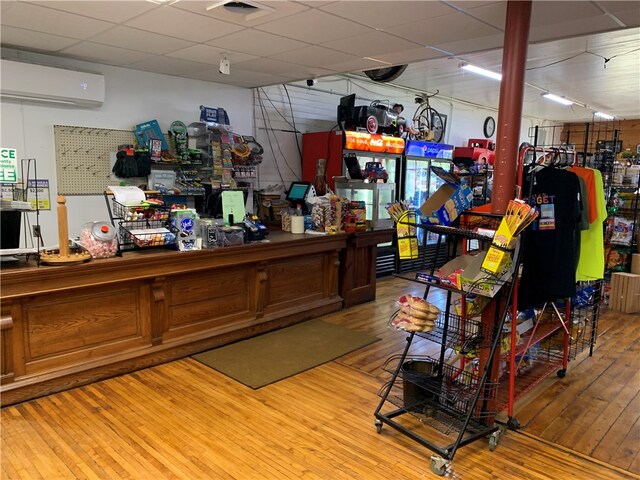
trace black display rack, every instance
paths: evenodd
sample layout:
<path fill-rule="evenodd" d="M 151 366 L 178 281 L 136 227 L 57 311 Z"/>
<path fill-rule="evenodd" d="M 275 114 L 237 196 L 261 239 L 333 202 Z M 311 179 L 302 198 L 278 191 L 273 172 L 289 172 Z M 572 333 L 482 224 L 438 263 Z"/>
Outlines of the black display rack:
<path fill-rule="evenodd" d="M 118 202 L 110 192 L 105 192 L 104 196 L 111 221 L 117 227 L 118 251 L 119 256 L 124 251 L 145 248 L 171 246 L 175 244 L 177 239 L 175 230 L 169 220 L 170 208 L 165 205 L 128 206 Z"/>
<path fill-rule="evenodd" d="M 452 311 L 453 294 L 461 294 L 463 303 L 468 292 L 451 286 L 422 280 L 420 275 L 397 275 L 397 277 L 425 285 L 424 299 L 431 287 L 446 290 L 446 306 L 432 331 L 427 333 L 409 332 L 403 352 L 388 359 L 383 368 L 391 376 L 379 391 L 380 401 L 374 413 L 376 430 L 380 433 L 384 424 L 391 427 L 432 451 L 431 468 L 434 473 L 443 476 L 459 448 L 482 438 L 489 438 L 489 450 L 496 449 L 502 429 L 495 421 L 497 410 L 498 379 L 496 374 L 500 355 L 500 341 L 515 283 L 505 279 L 492 279 L 500 282 L 501 287 L 489 302 L 494 304 L 486 322 L 468 318 L 463 310 L 459 316 Z M 438 245 L 445 235 L 470 244 L 491 240 L 486 235 L 477 233 L 468 222 L 460 227 L 443 227 L 424 224 L 415 226 L 439 234 Z M 438 357 L 409 355 L 410 347 L 416 338 L 425 338 L 440 345 Z M 473 213 L 476 223 L 497 226 L 500 217 Z M 516 252 L 513 271 L 517 271 L 520 256 Z M 431 269 L 424 277 L 433 276 L 435 265 Z M 452 351 L 457 355 L 452 359 L 447 353 Z"/>

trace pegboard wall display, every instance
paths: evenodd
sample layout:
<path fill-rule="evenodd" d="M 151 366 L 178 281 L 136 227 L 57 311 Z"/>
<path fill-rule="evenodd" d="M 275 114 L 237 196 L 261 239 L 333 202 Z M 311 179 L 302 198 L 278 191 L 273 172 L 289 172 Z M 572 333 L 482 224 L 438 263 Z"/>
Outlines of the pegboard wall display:
<path fill-rule="evenodd" d="M 119 145 L 136 143 L 132 130 L 124 130 L 106 129 L 71 126 L 54 125 L 54 131 L 56 154 L 56 167 L 58 192 L 63 195 L 102 195 L 108 185 L 112 185 L 114 181 L 111 171 L 112 165 L 110 161 L 111 155 L 117 151 Z"/>

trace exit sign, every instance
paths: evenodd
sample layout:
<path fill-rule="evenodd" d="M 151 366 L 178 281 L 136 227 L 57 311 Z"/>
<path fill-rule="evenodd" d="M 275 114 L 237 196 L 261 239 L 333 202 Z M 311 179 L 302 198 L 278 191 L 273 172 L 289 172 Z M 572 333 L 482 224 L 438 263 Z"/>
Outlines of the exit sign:
<path fill-rule="evenodd" d="M 17 176 L 18 168 L 17 153 L 16 149 L 4 148 L 0 148 L 0 182 L 5 183 L 17 183 Z"/>

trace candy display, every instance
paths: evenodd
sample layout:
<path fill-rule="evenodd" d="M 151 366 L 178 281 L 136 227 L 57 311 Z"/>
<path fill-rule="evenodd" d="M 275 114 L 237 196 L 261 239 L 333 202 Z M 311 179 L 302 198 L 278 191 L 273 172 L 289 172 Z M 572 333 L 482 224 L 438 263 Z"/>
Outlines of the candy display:
<path fill-rule="evenodd" d="M 81 232 L 80 239 L 80 243 L 91 255 L 93 259 L 102 258 L 107 258 L 116 256 L 118 247 L 115 228 L 111 224 L 104 222 L 92 222 L 84 225 Z"/>

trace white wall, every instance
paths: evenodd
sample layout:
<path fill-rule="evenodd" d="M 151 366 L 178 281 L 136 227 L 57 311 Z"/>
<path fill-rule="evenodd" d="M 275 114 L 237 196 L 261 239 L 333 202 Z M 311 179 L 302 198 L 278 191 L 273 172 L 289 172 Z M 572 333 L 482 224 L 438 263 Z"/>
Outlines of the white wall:
<path fill-rule="evenodd" d="M 415 91 L 383 84 L 377 84 L 364 78 L 336 76 L 318 79 L 314 86 L 308 87 L 305 81 L 285 86 L 279 85 L 254 90 L 255 136 L 265 149 L 264 159 L 260 171 L 260 186 L 278 183 L 286 185 L 301 176 L 301 160 L 297 149 L 293 127 L 294 121 L 297 131 L 301 133 L 330 130 L 336 123 L 336 112 L 340 97 L 353 93 L 357 96 L 356 105 L 363 105 L 375 100 L 388 100 L 390 104 L 399 103 L 405 105 L 404 116 L 411 119 L 417 106 L 415 102 Z M 466 145 L 468 138 L 484 138 L 483 127 L 485 117 L 492 115 L 497 121 L 497 110 L 438 96 L 429 102 L 441 114 L 447 115 L 445 137 L 442 143 L 458 146 Z M 542 119 L 523 117 L 520 132 L 520 142 L 529 141 L 529 130 L 536 125 L 549 124 Z M 301 146 L 302 138 L 299 133 L 298 140 Z"/>
<path fill-rule="evenodd" d="M 50 180 L 52 211 L 40 212 L 40 223 L 45 245 L 57 244 L 57 218 L 55 205 L 57 187 L 53 125 L 69 125 L 111 129 L 130 129 L 133 125 L 155 118 L 165 132 L 173 120 L 181 120 L 188 124 L 199 119 L 199 106 L 225 107 L 235 132 L 250 135 L 253 131 L 252 93 L 250 89 L 126 69 L 11 50 L 2 50 L 3 57 L 69 68 L 75 68 L 102 73 L 105 77 L 106 89 L 106 101 L 100 108 L 87 109 L 5 102 L 1 103 L 0 143 L 2 147 L 18 149 L 18 158 L 37 158 L 38 178 Z M 70 237 L 78 236 L 84 223 L 96 220 L 108 220 L 108 214 L 103 196 L 68 196 L 67 201 Z"/>

